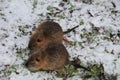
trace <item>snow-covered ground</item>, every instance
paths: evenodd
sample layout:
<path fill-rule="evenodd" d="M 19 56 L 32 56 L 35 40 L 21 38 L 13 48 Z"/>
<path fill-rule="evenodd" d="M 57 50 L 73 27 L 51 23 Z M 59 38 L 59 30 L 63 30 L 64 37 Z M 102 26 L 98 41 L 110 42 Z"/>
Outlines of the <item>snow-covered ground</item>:
<path fill-rule="evenodd" d="M 75 30 L 75 31 L 65 35 L 65 36 L 76 45 L 73 46 L 66 46 L 67 49 L 71 57 L 71 58 L 76 57 L 79 55 L 79 58 L 84 65 L 87 65 L 87 63 L 95 64 L 97 63 L 98 64 L 102 63 L 104 67 L 106 73 L 120 76 L 120 0 L 93 0 L 92 3 L 88 2 L 92 0 L 77 0 L 76 1 L 72 0 L 68 3 L 64 2 L 61 1 L 63 0 L 0 0 L 0 80 L 61 80 L 61 78 L 57 78 L 54 73 L 47 73 L 43 71 L 38 72 L 34 73 L 29 72 L 23 65 L 28 56 L 29 50 L 28 52 L 27 47 L 31 31 L 33 31 L 36 26 L 42 21 L 46 20 L 48 17 L 59 23 L 64 31 L 77 25 L 80 27 Z M 78 76 L 74 76 L 74 77 L 68 79 L 71 80 L 80 80 L 82 79 Z M 120 77 L 118 77 L 118 80 L 120 80 Z"/>

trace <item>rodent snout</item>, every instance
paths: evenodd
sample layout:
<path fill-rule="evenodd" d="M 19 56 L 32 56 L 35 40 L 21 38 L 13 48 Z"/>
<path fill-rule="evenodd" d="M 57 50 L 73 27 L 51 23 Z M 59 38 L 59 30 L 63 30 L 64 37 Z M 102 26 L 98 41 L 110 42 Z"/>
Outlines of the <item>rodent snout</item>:
<path fill-rule="evenodd" d="M 27 69 L 29 66 L 28 65 L 28 61 L 26 61 L 24 65 Z"/>
<path fill-rule="evenodd" d="M 28 46 L 29 49 L 32 50 L 34 49 L 34 47 Z"/>
<path fill-rule="evenodd" d="M 29 42 L 28 49 L 33 50 L 34 50 L 34 46 L 32 46 Z"/>
<path fill-rule="evenodd" d="M 25 65 L 24 65 L 28 70 L 33 71 L 32 68 L 32 64 L 30 63 L 28 62 L 30 61 L 26 61 Z"/>

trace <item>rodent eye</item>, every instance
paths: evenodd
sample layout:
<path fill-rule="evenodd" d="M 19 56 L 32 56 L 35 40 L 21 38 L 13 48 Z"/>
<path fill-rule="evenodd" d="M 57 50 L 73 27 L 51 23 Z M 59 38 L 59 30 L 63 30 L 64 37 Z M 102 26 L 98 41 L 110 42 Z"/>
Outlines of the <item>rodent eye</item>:
<path fill-rule="evenodd" d="M 37 39 L 37 42 L 41 42 L 42 40 L 41 39 Z"/>
<path fill-rule="evenodd" d="M 39 62 L 41 60 L 37 58 L 36 57 L 36 61 Z"/>

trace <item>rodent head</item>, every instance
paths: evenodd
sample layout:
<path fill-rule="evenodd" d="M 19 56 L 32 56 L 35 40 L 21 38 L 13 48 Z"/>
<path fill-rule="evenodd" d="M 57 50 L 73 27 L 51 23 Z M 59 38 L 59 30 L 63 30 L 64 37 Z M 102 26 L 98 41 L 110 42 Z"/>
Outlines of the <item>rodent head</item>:
<path fill-rule="evenodd" d="M 35 50 L 34 51 L 27 61 L 25 65 L 26 65 L 26 66 L 30 71 L 45 70 L 53 70 L 57 69 L 61 67 L 66 63 L 67 63 L 69 56 L 68 52 L 67 51 L 63 45 L 64 44 L 53 42 L 48 43 L 44 48 L 38 48 Z"/>
<path fill-rule="evenodd" d="M 45 55 L 44 52 L 40 51 L 42 50 L 37 50 L 39 51 L 34 52 L 28 59 L 25 65 L 30 71 L 37 71 L 41 69 L 42 69 L 42 65 L 44 65 L 44 59 Z"/>
<path fill-rule="evenodd" d="M 44 35 L 42 31 L 35 31 L 32 35 L 29 42 L 28 47 L 30 50 L 34 50 L 35 48 L 44 46 L 48 40 Z"/>
<path fill-rule="evenodd" d="M 57 42 L 62 42 L 63 38 L 63 32 L 61 27 L 58 23 L 47 21 L 48 22 L 44 22 L 40 25 L 39 26 L 34 32 L 31 37 L 29 42 L 28 47 L 31 51 L 32 50 L 37 47 L 40 47 L 45 46 L 46 43 L 54 41 Z"/>

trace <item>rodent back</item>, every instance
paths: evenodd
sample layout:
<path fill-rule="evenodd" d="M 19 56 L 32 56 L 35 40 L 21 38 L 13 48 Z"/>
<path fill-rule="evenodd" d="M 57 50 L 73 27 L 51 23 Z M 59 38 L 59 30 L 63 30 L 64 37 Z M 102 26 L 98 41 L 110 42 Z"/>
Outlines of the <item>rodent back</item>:
<path fill-rule="evenodd" d="M 68 60 L 69 56 L 69 55 L 66 49 L 63 44 L 59 43 L 56 43 L 52 42 L 54 43 L 49 43 L 46 48 L 45 50 L 46 54 L 47 52 L 48 54 L 49 59 L 57 62 L 58 59 L 58 62 L 63 61 L 61 62 L 66 62 Z"/>
<path fill-rule="evenodd" d="M 42 25 L 41 23 L 37 29 L 40 30 L 42 29 L 45 36 L 50 36 L 56 34 L 58 32 L 64 33 L 63 32 L 61 27 L 58 23 L 50 21 L 45 21 L 47 22 L 43 22 Z"/>

